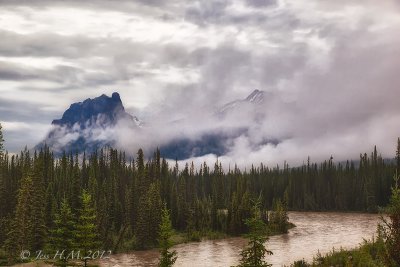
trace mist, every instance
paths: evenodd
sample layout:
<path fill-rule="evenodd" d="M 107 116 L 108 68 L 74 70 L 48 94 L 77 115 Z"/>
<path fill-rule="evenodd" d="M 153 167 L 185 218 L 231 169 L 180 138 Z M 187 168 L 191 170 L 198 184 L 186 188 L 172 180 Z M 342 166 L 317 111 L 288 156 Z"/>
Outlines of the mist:
<path fill-rule="evenodd" d="M 155 149 L 181 137 L 196 141 L 206 134 L 224 134 L 225 154 L 189 158 L 181 163 L 193 161 L 197 163 L 221 161 L 225 167 L 235 164 L 245 167 L 262 162 L 270 166 L 286 161 L 293 166 L 301 164 L 309 157 L 316 162 L 333 157 L 335 161 L 358 158 L 360 153 L 370 152 L 375 144 L 384 158 L 393 158 L 400 127 L 400 106 L 398 102 L 400 78 L 400 38 L 397 33 L 400 28 L 400 7 L 397 1 L 386 1 L 378 5 L 373 1 L 244 1 L 175 2 L 167 5 L 161 1 L 121 1 L 119 5 L 112 5 L 107 1 L 97 1 L 90 5 L 71 0 L 58 3 L 51 1 L 0 1 L 0 16 L 7 19 L 0 21 L 0 35 L 4 41 L 0 44 L 0 120 L 5 130 L 6 148 L 11 152 L 17 152 L 25 146 L 33 147 L 42 140 L 51 127 L 50 120 L 59 118 L 71 103 L 118 91 L 127 111 L 145 122 L 145 127 L 133 128 L 123 121 L 114 126 L 95 128 L 81 134 L 96 141 L 115 140 L 115 146 L 133 154 L 141 146 L 149 155 Z M 247 97 L 255 88 L 265 92 L 264 102 L 256 105 L 245 105 L 222 116 L 215 115 L 226 103 Z M 60 129 L 60 144 L 65 144 L 79 137 L 75 131 Z"/>

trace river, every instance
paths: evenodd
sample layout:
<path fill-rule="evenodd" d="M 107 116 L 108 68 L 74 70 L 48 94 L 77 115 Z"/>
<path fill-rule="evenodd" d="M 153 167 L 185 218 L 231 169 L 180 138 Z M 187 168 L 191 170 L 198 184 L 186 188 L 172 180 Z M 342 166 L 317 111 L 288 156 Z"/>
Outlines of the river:
<path fill-rule="evenodd" d="M 289 212 L 289 220 L 297 226 L 289 230 L 288 234 L 272 236 L 266 244 L 268 249 L 273 251 L 273 255 L 266 257 L 267 261 L 275 266 L 289 265 L 296 260 L 304 259 L 307 261 L 311 261 L 318 251 L 325 253 L 331 251 L 333 247 L 338 248 L 352 248 L 358 246 L 363 240 L 363 238 L 370 239 L 375 234 L 379 216 L 375 214 L 347 213 L 321 212 Z M 238 264 L 240 250 L 247 244 L 246 239 L 240 238 L 226 238 L 228 239 L 201 241 L 203 242 L 180 244 L 172 248 L 177 251 L 178 257 L 175 266 L 189 267 L 230 266 Z M 158 254 L 157 250 L 150 250 L 144 251 L 113 255 L 109 260 L 103 260 L 99 265 L 105 267 L 132 266 L 157 266 Z"/>

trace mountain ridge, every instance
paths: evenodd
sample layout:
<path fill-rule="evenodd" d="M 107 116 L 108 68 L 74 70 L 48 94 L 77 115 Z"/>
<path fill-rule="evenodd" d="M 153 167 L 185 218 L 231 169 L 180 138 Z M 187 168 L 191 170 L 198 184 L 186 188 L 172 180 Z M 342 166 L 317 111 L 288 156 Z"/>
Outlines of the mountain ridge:
<path fill-rule="evenodd" d="M 115 145 L 115 140 L 110 136 L 104 135 L 103 131 L 110 127 L 114 127 L 122 121 L 126 124 L 133 128 L 140 128 L 142 125 L 141 121 L 135 116 L 133 116 L 126 112 L 121 100 L 119 93 L 115 92 L 109 97 L 103 93 L 100 97 L 88 98 L 84 101 L 71 104 L 69 108 L 65 111 L 60 119 L 56 119 L 51 122 L 53 127 L 42 142 L 41 142 L 34 148 L 40 148 L 46 145 L 53 149 L 57 155 L 63 152 L 92 152 L 104 146 L 111 146 Z"/>
<path fill-rule="evenodd" d="M 243 99 L 238 99 L 230 102 L 222 106 L 217 112 L 218 115 L 223 115 L 228 112 L 234 109 L 240 108 L 241 105 L 252 104 L 258 105 L 263 103 L 264 101 L 265 91 L 260 91 L 262 90 L 255 89 L 252 93 L 245 98 Z"/>
<path fill-rule="evenodd" d="M 53 128 L 48 134 L 43 141 L 38 144 L 35 148 L 39 148 L 47 145 L 58 154 L 65 152 L 70 153 L 93 152 L 105 146 L 116 146 L 118 137 L 122 137 L 115 132 L 122 126 L 125 130 L 127 126 L 130 131 L 121 133 L 132 135 L 132 139 L 145 124 L 136 117 L 126 112 L 120 96 L 118 92 L 114 92 L 110 97 L 104 94 L 94 98 L 89 98 L 81 102 L 74 103 L 65 111 L 60 119 L 56 119 L 52 121 Z M 178 134 L 164 143 L 161 142 L 153 145 L 159 147 L 164 157 L 172 159 L 183 159 L 211 154 L 221 156 L 229 152 L 229 148 L 232 144 L 232 140 L 242 135 L 248 135 L 247 128 L 240 127 L 231 129 L 217 128 L 208 132 L 204 132 L 195 138 L 185 135 Z M 253 105 L 257 106 L 263 103 L 265 92 L 257 89 L 245 98 L 230 102 L 223 106 L 215 118 L 222 120 L 226 113 L 235 109 L 240 109 L 242 105 Z M 177 125 L 166 125 L 172 129 Z"/>

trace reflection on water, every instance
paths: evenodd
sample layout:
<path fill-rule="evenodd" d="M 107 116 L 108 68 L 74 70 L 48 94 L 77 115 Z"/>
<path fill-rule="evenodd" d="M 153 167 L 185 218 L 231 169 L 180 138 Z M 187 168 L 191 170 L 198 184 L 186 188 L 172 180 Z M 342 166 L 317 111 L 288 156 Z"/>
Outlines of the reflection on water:
<path fill-rule="evenodd" d="M 269 250 L 273 251 L 274 255 L 268 256 L 267 261 L 275 266 L 289 265 L 295 261 L 303 258 L 308 261 L 311 261 L 313 256 L 319 251 L 323 253 L 330 251 L 333 247 L 338 248 L 351 248 L 356 246 L 363 241 L 363 238 L 370 239 L 375 233 L 377 224 L 380 216 L 372 214 L 342 213 L 289 212 L 289 220 L 298 226 L 290 230 L 288 234 L 271 237 L 267 244 Z M 238 264 L 240 250 L 248 243 L 244 238 L 230 238 L 229 239 L 206 241 L 195 243 L 181 244 L 174 247 L 178 254 L 178 259 L 175 266 L 188 266 L 192 267 L 217 266 L 230 266 Z M 145 251 L 114 255 L 110 260 L 101 262 L 101 266 L 107 267 L 128 266 L 156 266 L 158 258 L 158 250 Z"/>

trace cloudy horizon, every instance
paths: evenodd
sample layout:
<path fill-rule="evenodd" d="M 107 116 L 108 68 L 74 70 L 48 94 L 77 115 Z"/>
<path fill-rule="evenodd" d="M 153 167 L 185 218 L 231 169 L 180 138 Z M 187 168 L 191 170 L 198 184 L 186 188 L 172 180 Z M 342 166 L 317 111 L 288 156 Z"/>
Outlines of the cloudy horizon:
<path fill-rule="evenodd" d="M 232 115 L 220 124 L 224 127 L 248 127 L 248 133 L 233 139 L 228 153 L 219 158 L 227 164 L 237 163 L 241 166 L 263 162 L 270 165 L 287 161 L 293 165 L 303 162 L 310 156 L 313 161 L 328 159 L 332 154 L 335 160 L 358 159 L 359 153 L 370 152 L 375 144 L 384 157 L 393 157 L 397 138 L 400 134 L 400 106 L 398 102 L 400 78 L 400 37 L 397 33 L 400 28 L 400 4 L 396 1 L 326 1 L 255 0 L 209 1 L 114 1 L 102 0 L 83 3 L 75 0 L 49 1 L 0 0 L 0 117 L 6 140 L 5 147 L 11 152 L 19 152 L 24 146 L 33 147 L 41 141 L 50 129 L 52 120 L 60 118 L 70 104 L 114 92 L 119 92 L 126 110 L 131 114 L 156 125 L 182 119 L 181 129 L 194 136 L 217 125 L 204 111 L 211 113 L 230 101 L 244 98 L 255 89 L 264 90 L 268 97 L 263 106 L 262 121 L 249 112 Z M 174 135 L 167 129 L 162 129 L 149 142 L 161 137 Z M 206 155 L 193 161 L 216 160 L 214 155 Z M 131 146 L 131 138 L 121 136 L 122 142 Z M 280 140 L 279 144 L 262 143 L 266 139 Z"/>

